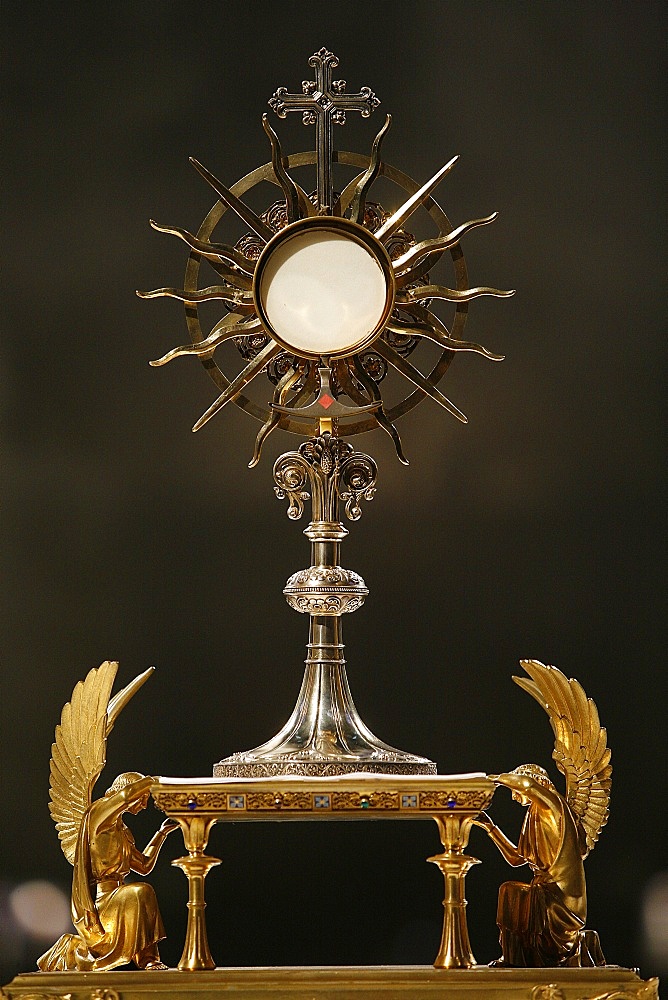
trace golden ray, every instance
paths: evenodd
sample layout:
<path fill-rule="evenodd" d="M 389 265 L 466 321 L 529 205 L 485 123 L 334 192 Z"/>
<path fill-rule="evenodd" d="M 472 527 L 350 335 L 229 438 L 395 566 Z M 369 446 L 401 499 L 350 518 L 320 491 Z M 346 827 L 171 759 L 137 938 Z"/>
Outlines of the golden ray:
<path fill-rule="evenodd" d="M 405 336 L 416 336 L 426 338 L 452 351 L 468 351 L 480 354 L 490 360 L 499 362 L 504 360 L 504 356 L 494 354 L 481 345 L 471 342 L 460 341 L 452 338 L 447 328 L 438 317 L 425 308 L 417 304 L 401 306 L 416 316 L 421 322 L 413 323 L 401 321 L 392 318 L 387 327 L 390 331 Z"/>
<path fill-rule="evenodd" d="M 150 220 L 150 224 L 156 231 L 177 236 L 193 249 L 209 260 L 222 260 L 232 265 L 246 278 L 252 278 L 255 262 L 233 248 L 226 245 L 200 240 L 187 230 L 176 227 L 159 226 L 154 220 Z M 236 275 L 236 271 L 232 272 Z"/>
<path fill-rule="evenodd" d="M 373 182 L 379 174 L 381 165 L 380 154 L 380 148 L 385 135 L 389 129 L 392 121 L 392 116 L 388 113 L 385 123 L 376 136 L 373 142 L 369 166 L 357 184 L 350 207 L 349 220 L 363 225 L 366 200 L 366 196 Z"/>
<path fill-rule="evenodd" d="M 424 203 L 443 177 L 452 169 L 460 156 L 456 155 L 398 209 L 374 234 L 379 240 L 385 241 L 415 212 L 418 207 Z"/>
<path fill-rule="evenodd" d="M 303 403 L 315 395 L 319 385 L 319 377 L 316 363 L 310 361 L 305 369 L 305 383 L 295 396 L 291 402 L 291 406 L 294 408 L 298 407 Z"/>
<path fill-rule="evenodd" d="M 262 117 L 262 122 L 265 132 L 269 138 L 272 148 L 272 164 L 276 178 L 283 191 L 286 201 L 286 209 L 288 224 L 301 218 L 315 213 L 315 208 L 306 194 L 296 183 L 284 167 L 282 151 L 278 135 L 269 123 L 266 112 Z"/>
<path fill-rule="evenodd" d="M 271 409 L 269 417 L 257 434 L 252 458 L 247 467 L 252 468 L 256 466 L 260 460 L 262 448 L 265 440 L 280 423 L 282 416 L 278 411 Z M 274 392 L 272 402 L 281 405 L 285 405 L 285 400 L 291 388 L 303 373 L 303 369 L 298 367 L 289 369 L 277 385 Z"/>
<path fill-rule="evenodd" d="M 246 277 L 223 262 L 210 259 L 206 261 L 219 277 L 225 282 L 233 283 L 235 287 L 245 290 L 252 290 L 252 279 Z"/>
<path fill-rule="evenodd" d="M 433 240 L 426 240 L 419 243 L 393 262 L 398 288 L 417 278 L 429 268 L 434 257 L 438 259 L 443 252 L 458 242 L 461 237 L 473 229 L 493 222 L 499 216 L 496 212 L 487 217 L 468 221 L 444 236 Z"/>
<path fill-rule="evenodd" d="M 216 413 L 241 392 L 243 388 L 263 370 L 266 365 L 284 349 L 272 340 L 263 349 L 230 384 L 227 388 L 204 413 L 194 425 L 192 429 L 194 433 L 205 425 Z"/>
<path fill-rule="evenodd" d="M 179 356 L 193 355 L 200 357 L 212 354 L 216 347 L 226 341 L 235 337 L 246 336 L 263 329 L 259 318 L 244 323 L 242 315 L 237 313 L 231 313 L 226 316 L 214 326 L 206 339 L 200 343 L 183 345 L 172 350 L 160 358 L 149 362 L 150 366 L 157 367 L 162 366 Z"/>
<path fill-rule="evenodd" d="M 343 191 L 339 196 L 336 201 L 331 214 L 339 218 L 346 214 L 358 185 L 367 171 L 362 171 L 353 178 L 346 186 Z"/>
<path fill-rule="evenodd" d="M 390 364 L 410 381 L 433 399 L 463 423 L 468 423 L 468 418 L 424 376 L 409 362 L 380 338 L 374 342 L 373 349 Z"/>
<path fill-rule="evenodd" d="M 366 390 L 370 399 L 374 402 L 380 401 L 381 405 L 373 414 L 379 426 L 391 437 L 394 444 L 397 456 L 401 463 L 407 466 L 409 462 L 404 454 L 400 437 L 396 427 L 391 423 L 384 410 L 381 393 L 376 383 L 367 374 L 357 355 L 351 360 L 355 370 L 354 374 L 362 384 Z M 356 389 L 348 363 L 344 361 L 340 367 L 343 369 L 342 386 L 353 401 L 362 406 L 366 403 L 365 397 Z"/>
<path fill-rule="evenodd" d="M 169 287 L 161 288 L 144 292 L 137 289 L 136 294 L 143 299 L 150 299 L 160 297 L 169 297 L 178 299 L 186 303 L 192 304 L 212 300 L 220 300 L 247 305 L 252 304 L 252 297 L 249 292 L 222 285 L 213 285 L 194 291 L 190 291 Z"/>
<path fill-rule="evenodd" d="M 195 158 L 189 157 L 190 161 L 195 168 L 213 189 L 219 197 L 221 201 L 234 211 L 262 239 L 267 242 L 273 237 L 274 233 L 249 207 L 238 198 Z"/>
<path fill-rule="evenodd" d="M 401 291 L 396 298 L 397 305 L 433 298 L 456 302 L 468 302 L 475 298 L 487 295 L 498 297 L 509 297 L 515 294 L 515 290 L 502 290 L 485 286 L 462 290 L 457 290 L 438 285 L 427 285 Z"/>

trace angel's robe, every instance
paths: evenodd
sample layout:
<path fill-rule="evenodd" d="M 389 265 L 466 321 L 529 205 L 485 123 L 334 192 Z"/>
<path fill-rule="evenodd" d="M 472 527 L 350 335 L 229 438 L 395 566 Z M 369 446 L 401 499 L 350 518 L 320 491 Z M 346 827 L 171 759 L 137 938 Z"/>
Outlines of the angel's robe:
<path fill-rule="evenodd" d="M 118 815 L 113 823 L 101 823 L 98 829 L 95 813 L 104 799 L 92 804 L 84 815 L 77 842 L 72 887 L 72 920 L 79 934 L 65 934 L 36 962 L 41 971 L 105 971 L 133 962 L 142 967 L 149 961 L 158 960 L 157 943 L 166 937 L 153 887 L 145 882 L 125 883 L 126 876 L 133 870 L 132 861 L 137 851 L 132 834 Z"/>
<path fill-rule="evenodd" d="M 556 790 L 543 787 L 536 790 L 540 798 L 531 797 L 518 843 L 518 852 L 528 864 L 533 874 L 532 883 L 507 882 L 500 887 L 497 916 L 504 963 L 512 966 L 531 967 L 566 965 L 605 965 L 596 934 L 585 929 L 587 905 L 581 834 L 575 817 L 565 800 Z"/>

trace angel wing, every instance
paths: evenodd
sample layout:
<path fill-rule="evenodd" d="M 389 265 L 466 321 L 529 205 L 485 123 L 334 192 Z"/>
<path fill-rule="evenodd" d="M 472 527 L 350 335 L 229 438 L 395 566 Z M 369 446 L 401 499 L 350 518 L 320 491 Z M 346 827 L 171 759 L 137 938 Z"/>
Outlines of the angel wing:
<path fill-rule="evenodd" d="M 554 760 L 566 779 L 566 800 L 584 830 L 586 842 L 586 856 L 595 845 L 601 830 L 608 820 L 612 768 L 610 764 L 611 752 L 607 745 L 607 732 L 600 725 L 597 707 L 576 679 L 568 679 L 555 667 L 545 665 L 535 660 L 521 660 L 520 664 L 531 678 L 513 677 L 514 681 L 534 698 L 547 712 L 555 735 Z"/>
<path fill-rule="evenodd" d="M 62 849 L 68 861 L 74 864 L 77 839 L 84 814 L 91 803 L 92 790 L 106 760 L 106 740 L 121 710 L 152 673 L 152 667 L 137 677 L 110 701 L 111 691 L 118 667 L 118 662 L 104 661 L 100 667 L 91 669 L 86 678 L 76 684 L 71 699 L 63 708 L 60 723 L 56 728 L 50 764 L 50 800 L 49 809 L 56 826 Z"/>

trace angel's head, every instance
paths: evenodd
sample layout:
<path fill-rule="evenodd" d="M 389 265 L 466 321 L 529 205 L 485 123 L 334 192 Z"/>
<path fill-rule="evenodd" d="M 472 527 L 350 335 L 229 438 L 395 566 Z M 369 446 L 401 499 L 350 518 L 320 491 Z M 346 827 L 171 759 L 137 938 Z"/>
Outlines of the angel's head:
<path fill-rule="evenodd" d="M 511 773 L 519 776 L 531 778 L 535 782 L 544 787 L 552 790 L 554 786 L 547 772 L 541 766 L 534 764 L 523 764 L 513 770 Z M 524 806 L 529 806 L 531 799 L 520 791 L 513 789 L 512 794 L 513 799 Z"/>
<path fill-rule="evenodd" d="M 124 772 L 116 777 L 112 784 L 107 790 L 105 794 L 107 796 L 116 793 L 137 782 L 144 779 L 144 775 L 138 772 Z M 148 790 L 144 790 L 136 799 L 129 802 L 126 810 L 134 815 L 147 807 L 150 794 Z"/>

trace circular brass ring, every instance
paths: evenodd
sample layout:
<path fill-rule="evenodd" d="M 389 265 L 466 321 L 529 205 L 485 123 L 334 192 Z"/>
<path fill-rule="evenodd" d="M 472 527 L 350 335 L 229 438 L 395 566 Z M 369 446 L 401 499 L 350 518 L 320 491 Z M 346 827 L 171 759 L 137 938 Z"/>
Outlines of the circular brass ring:
<path fill-rule="evenodd" d="M 280 189 L 274 174 L 272 163 L 268 162 L 256 168 L 234 184 L 230 189 L 235 196 L 241 197 L 249 190 L 265 180 Z M 421 186 L 408 175 L 383 161 L 379 173 L 398 186 L 410 196 L 417 192 Z M 227 210 L 227 205 L 218 200 L 204 219 L 197 233 L 197 239 L 208 241 Z M 463 290 L 469 286 L 465 259 L 459 243 L 448 249 L 453 263 L 456 289 Z M 416 389 L 401 401 L 386 410 L 387 417 L 392 422 L 412 409 L 426 397 L 424 391 Z M 183 284 L 186 291 L 197 291 L 202 256 L 195 251 L 190 251 Z M 454 228 L 442 208 L 431 196 L 424 203 L 424 207 L 429 213 L 442 236 Z M 445 348 L 426 377 L 432 385 L 438 385 L 457 352 Z M 197 305 L 185 304 L 186 321 L 192 343 L 199 344 L 205 339 L 199 321 Z M 264 424 L 271 413 L 268 408 L 259 405 L 240 393 L 234 400 L 235 404 Z M 230 382 L 213 358 L 202 358 L 200 362 L 221 392 L 229 386 Z M 334 161 L 366 171 L 370 158 L 362 154 L 342 151 L 334 153 Z M 459 302 L 456 306 L 451 335 L 453 339 L 462 340 L 469 304 Z M 290 418 L 280 423 L 282 429 L 308 437 L 313 431 L 313 421 Z M 345 423 L 345 436 L 376 430 L 378 424 L 372 416 L 353 423 Z M 286 158 L 288 169 L 312 165 L 316 162 L 315 150 L 292 154 Z"/>
<path fill-rule="evenodd" d="M 328 357 L 335 359 L 351 356 L 368 348 L 384 329 L 394 306 L 396 284 L 391 261 L 387 250 L 369 230 L 345 218 L 316 216 L 299 220 L 281 230 L 266 244 L 256 264 L 253 279 L 253 299 L 256 313 L 267 333 L 288 352 L 306 359 L 317 360 L 322 356 L 319 352 L 298 351 L 278 334 L 266 314 L 262 293 L 262 280 L 267 265 L 276 250 L 285 243 L 299 235 L 311 231 L 331 232 L 345 237 L 361 245 L 379 265 L 385 281 L 386 295 L 382 314 L 375 326 L 362 339 L 342 350 L 327 352 Z"/>

